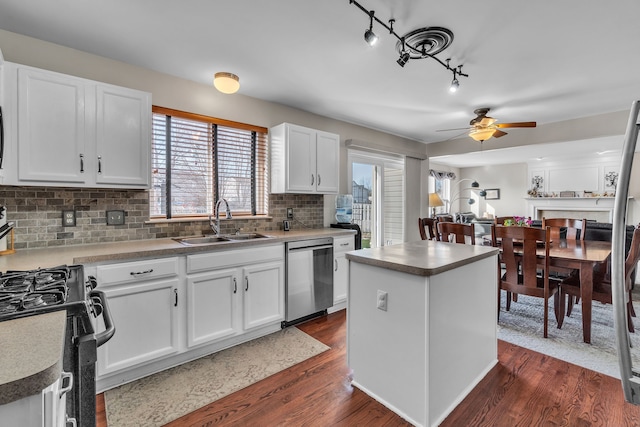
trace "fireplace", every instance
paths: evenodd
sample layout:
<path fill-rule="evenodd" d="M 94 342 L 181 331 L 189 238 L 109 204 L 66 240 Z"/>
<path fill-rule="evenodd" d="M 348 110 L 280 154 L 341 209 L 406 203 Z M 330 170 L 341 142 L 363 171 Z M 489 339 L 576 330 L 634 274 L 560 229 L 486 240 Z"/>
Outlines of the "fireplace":
<path fill-rule="evenodd" d="M 614 197 L 586 197 L 568 198 L 555 197 L 551 198 L 527 198 L 528 214 L 532 219 L 541 219 L 545 217 L 549 218 L 553 217 L 558 218 L 583 218 L 600 222 L 605 222 L 612 223 L 613 217 Z"/>

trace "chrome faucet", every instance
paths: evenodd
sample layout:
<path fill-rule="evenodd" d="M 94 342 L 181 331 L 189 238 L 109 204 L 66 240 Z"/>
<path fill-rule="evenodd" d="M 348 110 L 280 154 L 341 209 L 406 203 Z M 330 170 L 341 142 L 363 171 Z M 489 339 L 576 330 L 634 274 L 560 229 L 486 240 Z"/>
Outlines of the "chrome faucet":
<path fill-rule="evenodd" d="M 220 219 L 219 215 L 220 203 L 224 202 L 226 209 L 226 219 L 232 219 L 232 215 L 227 200 L 222 198 L 217 201 L 214 209 L 215 213 L 215 223 L 211 215 L 209 215 L 209 220 L 210 226 L 215 235 L 218 236 L 220 231 Z"/>

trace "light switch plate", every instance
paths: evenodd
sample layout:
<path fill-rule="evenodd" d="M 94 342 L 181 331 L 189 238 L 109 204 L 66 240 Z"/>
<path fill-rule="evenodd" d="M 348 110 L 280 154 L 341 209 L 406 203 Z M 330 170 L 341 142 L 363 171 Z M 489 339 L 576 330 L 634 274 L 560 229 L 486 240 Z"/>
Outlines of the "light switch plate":
<path fill-rule="evenodd" d="M 76 212 L 73 210 L 66 210 L 62 211 L 62 223 L 63 227 L 67 227 L 76 226 Z"/>
<path fill-rule="evenodd" d="M 106 212 L 106 221 L 107 225 L 123 225 L 125 222 L 125 211 L 123 210 L 112 210 Z"/>

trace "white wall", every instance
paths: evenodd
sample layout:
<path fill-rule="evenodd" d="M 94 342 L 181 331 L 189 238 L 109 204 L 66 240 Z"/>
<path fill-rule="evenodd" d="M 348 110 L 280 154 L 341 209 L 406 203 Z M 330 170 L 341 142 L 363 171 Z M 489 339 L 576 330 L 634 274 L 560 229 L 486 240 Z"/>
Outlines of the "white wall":
<path fill-rule="evenodd" d="M 0 29 L 0 49 L 5 60 L 67 74 L 145 91 L 152 93 L 152 103 L 156 105 L 269 128 L 283 122 L 288 122 L 339 134 L 341 139 L 340 194 L 348 191 L 346 139 L 365 141 L 389 153 L 426 153 L 426 146 L 422 143 L 296 109 L 246 96 L 240 93 L 232 95 L 221 94 L 212 85 L 204 85 L 158 72 L 46 42 Z M 404 208 L 407 216 L 417 218 L 420 204 L 413 201 L 421 195 L 417 192 L 404 198 L 413 202 Z M 325 214 L 325 223 L 333 222 L 333 197 L 326 197 L 325 202 L 325 212 L 330 212 L 329 218 Z"/>

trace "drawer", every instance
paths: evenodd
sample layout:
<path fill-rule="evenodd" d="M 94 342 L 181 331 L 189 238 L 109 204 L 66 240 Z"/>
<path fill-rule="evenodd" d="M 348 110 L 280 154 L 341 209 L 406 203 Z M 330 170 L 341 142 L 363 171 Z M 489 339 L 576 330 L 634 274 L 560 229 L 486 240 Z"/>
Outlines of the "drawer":
<path fill-rule="evenodd" d="M 260 262 L 284 260 L 284 244 L 251 247 L 226 251 L 220 251 L 197 254 L 187 256 L 187 274 L 227 267 L 237 266 Z"/>
<path fill-rule="evenodd" d="M 349 236 L 347 237 L 337 237 L 339 238 L 334 237 L 334 253 L 351 251 L 355 249 L 355 240 L 354 236 Z"/>
<path fill-rule="evenodd" d="M 177 276 L 179 272 L 179 258 L 174 257 L 170 258 L 165 258 L 105 265 L 99 265 L 96 270 L 98 285 L 102 287 L 125 283 L 134 283 L 159 278 L 163 278 Z"/>

